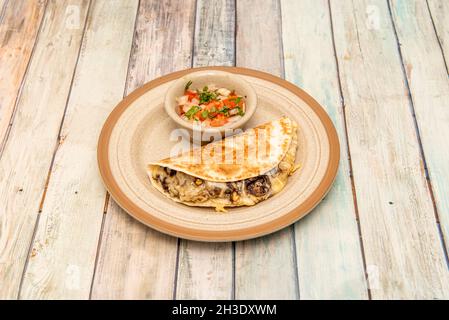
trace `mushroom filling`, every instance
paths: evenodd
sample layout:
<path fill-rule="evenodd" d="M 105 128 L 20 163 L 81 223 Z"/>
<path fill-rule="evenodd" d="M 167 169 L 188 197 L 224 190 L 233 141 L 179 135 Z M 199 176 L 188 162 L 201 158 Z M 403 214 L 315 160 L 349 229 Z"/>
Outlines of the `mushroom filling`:
<path fill-rule="evenodd" d="M 237 203 L 243 198 L 250 197 L 256 201 L 260 201 L 269 197 L 272 191 L 272 179 L 278 176 L 281 169 L 277 167 L 263 175 L 233 182 L 216 182 L 203 180 L 192 176 L 182 172 L 159 166 L 152 174 L 153 179 L 161 186 L 163 190 L 171 196 L 179 199 L 182 201 L 198 203 L 217 198 L 226 199 L 231 203 Z"/>

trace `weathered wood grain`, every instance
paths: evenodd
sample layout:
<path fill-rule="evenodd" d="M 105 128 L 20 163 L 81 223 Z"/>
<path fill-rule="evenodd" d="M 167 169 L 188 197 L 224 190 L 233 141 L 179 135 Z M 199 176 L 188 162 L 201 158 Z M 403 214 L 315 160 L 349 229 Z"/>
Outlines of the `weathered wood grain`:
<path fill-rule="evenodd" d="M 126 92 L 129 93 L 147 82 L 155 78 L 177 70 L 185 69 L 191 66 L 195 10 L 195 0 L 185 0 L 177 2 L 156 2 L 148 0 L 141 0 L 137 23 L 133 48 L 129 67 L 127 87 Z"/>
<path fill-rule="evenodd" d="M 280 5 L 278 0 L 268 0 L 262 6 L 258 0 L 237 0 L 236 43 L 236 62 L 237 66 L 247 67 L 264 71 L 279 76 L 283 76 L 283 51 L 282 47 Z"/>
<path fill-rule="evenodd" d="M 101 243 L 91 297 L 93 299 L 171 299 L 173 295 L 173 287 L 176 263 L 177 249 L 177 239 L 157 232 L 136 221 L 125 212 L 111 199 L 108 207 Z"/>
<path fill-rule="evenodd" d="M 435 219 L 432 201 L 426 182 L 420 152 L 396 41 L 386 1 L 348 1 L 330 2 L 340 77 L 345 104 L 349 141 L 360 222 L 372 298 L 449 298 L 449 274 Z"/>
<path fill-rule="evenodd" d="M 40 204 L 58 135 L 81 42 L 81 38 L 89 1 L 49 1 L 39 37 L 17 107 L 17 112 L 0 163 L 0 280 L 0 298 L 17 298 L 22 273 L 27 258 Z M 80 28 L 70 29 L 64 27 L 66 9 L 69 4 L 78 4 L 80 21 Z"/>
<path fill-rule="evenodd" d="M 96 165 L 96 152 L 97 138 L 103 123 L 110 112 L 123 95 L 138 1 L 98 0 L 92 2 L 79 60 L 61 132 L 61 139 L 55 155 L 48 187 L 33 245 L 33 252 L 24 277 L 21 298 L 56 298 L 72 299 L 89 297 L 103 214 L 105 192 Z"/>
<path fill-rule="evenodd" d="M 3 21 L 4 16 L 6 9 L 6 5 L 7 7 L 8 0 L 0 0 L 0 25 Z"/>
<path fill-rule="evenodd" d="M 178 239 L 164 235 L 147 227 L 130 217 L 111 199 L 106 215 L 97 268 L 92 290 L 92 299 L 171 299 L 173 295 Z M 147 82 L 159 76 L 178 70 L 190 67 L 195 13 L 195 0 L 170 2 L 144 0 L 140 3 L 132 52 L 129 67 L 126 94 Z"/>
<path fill-rule="evenodd" d="M 426 2 L 419 1 L 391 1 L 391 9 L 401 51 L 412 100 L 431 183 L 433 188 L 435 201 L 441 225 L 447 245 L 449 240 L 449 185 L 449 151 L 447 147 L 447 139 L 449 135 L 449 81 L 444 60 L 432 24 Z"/>
<path fill-rule="evenodd" d="M 293 231 L 291 227 L 271 235 L 252 240 L 236 243 L 235 266 L 235 299 L 298 299 L 298 286 L 294 245 Z M 236 57 L 237 65 L 265 71 L 278 76 L 283 76 L 281 28 L 281 18 L 278 0 L 267 1 L 261 6 L 259 1 L 251 0 L 237 1 L 237 24 Z"/>
<path fill-rule="evenodd" d="M 24 0 L 7 3 L 0 2 L 0 17 L 1 21 L 0 28 L 0 153 L 3 145 L 14 110 L 19 92 L 28 64 L 45 9 L 45 2 L 40 0 Z"/>
<path fill-rule="evenodd" d="M 197 0 L 197 7 L 195 29 L 195 34 L 193 66 L 204 66 L 217 65 L 232 66 L 235 62 L 235 1 L 229 0 L 214 0 L 210 1 L 202 0 Z"/>
<path fill-rule="evenodd" d="M 285 77 L 311 94 L 328 112 L 337 130 L 340 140 L 341 156 L 340 169 L 331 191 L 317 208 L 309 215 L 295 225 L 299 276 L 299 286 L 301 290 L 301 299 L 367 299 L 367 290 L 355 210 L 350 177 L 350 170 L 344 125 L 344 117 L 338 83 L 338 77 L 333 48 L 329 9 L 326 0 L 302 0 L 300 1 L 281 1 L 283 38 L 285 63 Z"/>
<path fill-rule="evenodd" d="M 448 64 L 449 60 L 449 22 L 448 24 L 449 16 L 449 2 L 445 0 L 427 0 L 428 6 L 434 25 L 435 30 L 441 47 L 442 53 L 444 55 L 446 64 L 446 70 L 449 74 L 449 68 Z"/>
<path fill-rule="evenodd" d="M 176 299 L 232 299 L 232 247 L 231 243 L 216 243 L 198 242 L 181 240 L 179 258 L 177 290 L 176 295 Z"/>
<path fill-rule="evenodd" d="M 252 240 L 240 242 L 236 243 L 235 268 L 235 299 L 299 299 L 299 294 L 295 256 L 295 248 L 292 227 L 288 227 L 276 233 Z"/>
<path fill-rule="evenodd" d="M 0 24 L 2 21 L 1 17 L 2 19 L 4 11 L 5 10 L 7 9 L 5 8 L 8 1 L 9 0 L 0 0 Z"/>
<path fill-rule="evenodd" d="M 179 259 L 176 299 L 230 299 L 233 295 L 232 291 L 233 273 L 232 266 L 233 252 L 231 243 L 204 243 L 181 240 Z M 210 1 L 198 0 L 197 4 L 193 63 L 195 67 L 211 65 L 234 65 L 235 23 L 235 2 L 230 0 L 216 0 Z"/>

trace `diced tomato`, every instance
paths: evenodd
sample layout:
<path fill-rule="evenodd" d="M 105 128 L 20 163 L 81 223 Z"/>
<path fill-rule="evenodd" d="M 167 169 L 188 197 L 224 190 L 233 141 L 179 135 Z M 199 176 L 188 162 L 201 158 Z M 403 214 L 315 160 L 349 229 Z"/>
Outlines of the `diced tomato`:
<path fill-rule="evenodd" d="M 209 111 L 214 110 L 212 109 L 217 107 L 216 106 L 214 102 L 211 102 L 207 104 L 205 108 L 205 109 Z"/>
<path fill-rule="evenodd" d="M 202 115 L 203 110 L 201 110 L 197 112 L 194 117 L 202 121 L 206 120 L 207 118 Z"/>
<path fill-rule="evenodd" d="M 198 98 L 198 96 L 197 92 L 188 90 L 189 91 L 184 92 L 186 93 L 184 94 L 188 96 L 188 100 L 189 102 L 193 100 L 195 98 L 199 99 Z"/>
<path fill-rule="evenodd" d="M 220 109 L 221 105 L 222 107 L 222 102 L 220 101 L 215 100 L 210 102 L 206 105 L 205 109 L 209 111 L 213 110 L 215 108 L 216 110 Z"/>
<path fill-rule="evenodd" d="M 225 125 L 228 121 L 228 119 L 222 114 L 218 114 L 215 118 L 211 120 L 210 125 L 213 127 L 217 127 Z"/>
<path fill-rule="evenodd" d="M 225 99 L 224 101 L 223 99 L 224 106 L 225 106 L 230 109 L 232 109 L 236 107 L 237 105 L 234 100 Z"/>

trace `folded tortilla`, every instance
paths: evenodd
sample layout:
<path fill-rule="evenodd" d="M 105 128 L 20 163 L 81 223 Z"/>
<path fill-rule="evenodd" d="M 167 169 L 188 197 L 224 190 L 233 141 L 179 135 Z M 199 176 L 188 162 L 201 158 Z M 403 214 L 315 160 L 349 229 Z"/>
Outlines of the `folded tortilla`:
<path fill-rule="evenodd" d="M 281 191 L 287 183 L 288 176 L 296 169 L 295 160 L 297 145 L 297 124 L 286 116 L 279 119 L 248 130 L 240 134 L 217 141 L 174 157 L 168 158 L 148 164 L 148 172 L 152 185 L 163 194 L 173 200 L 190 206 L 213 207 L 218 211 L 225 211 L 224 207 L 250 206 L 266 199 Z"/>

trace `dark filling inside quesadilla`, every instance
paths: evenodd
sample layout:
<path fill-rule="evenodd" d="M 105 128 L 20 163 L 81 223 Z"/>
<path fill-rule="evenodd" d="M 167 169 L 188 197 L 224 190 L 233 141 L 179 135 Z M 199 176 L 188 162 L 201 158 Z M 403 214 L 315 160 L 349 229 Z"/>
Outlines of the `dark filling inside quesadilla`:
<path fill-rule="evenodd" d="M 253 204 L 268 198 L 277 191 L 279 183 L 285 175 L 285 179 L 291 169 L 291 166 L 285 166 L 283 171 L 279 165 L 267 173 L 259 176 L 233 182 L 215 182 L 203 180 L 192 176 L 182 172 L 159 166 L 152 173 L 152 177 L 156 183 L 160 185 L 163 190 L 172 197 L 179 199 L 181 201 L 193 203 L 201 203 L 213 199 L 223 199 L 223 203 L 227 203 L 236 205 L 247 204 Z"/>

